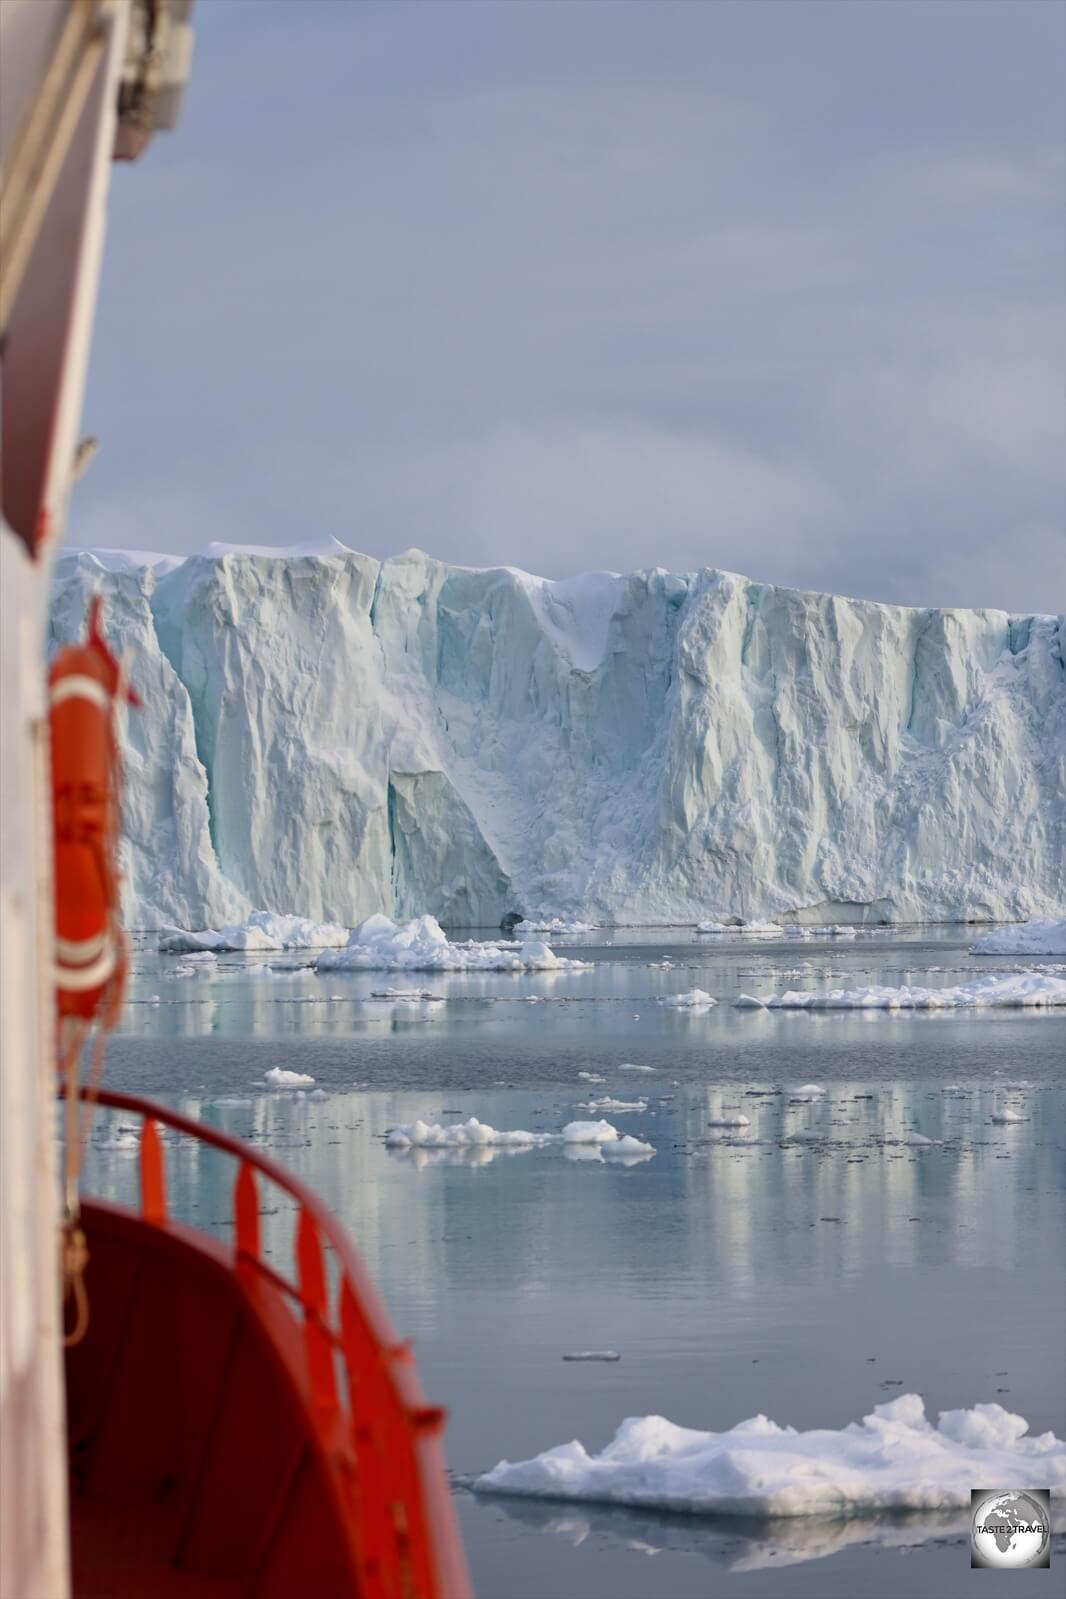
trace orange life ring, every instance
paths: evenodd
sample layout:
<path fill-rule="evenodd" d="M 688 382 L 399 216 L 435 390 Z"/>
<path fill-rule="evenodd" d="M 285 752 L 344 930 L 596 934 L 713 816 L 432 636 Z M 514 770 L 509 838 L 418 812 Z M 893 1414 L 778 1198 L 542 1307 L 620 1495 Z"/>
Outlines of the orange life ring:
<path fill-rule="evenodd" d="M 101 598 L 95 595 L 90 603 L 86 642 L 61 649 L 53 660 L 48 676 L 54 835 L 55 971 L 59 1017 L 94 1018 L 106 994 L 112 1018 L 120 1001 L 125 971 L 125 946 L 119 922 L 119 877 L 118 866 L 120 763 L 114 723 L 115 702 L 120 698 L 139 703 L 125 684 L 122 669 L 100 632 Z"/>

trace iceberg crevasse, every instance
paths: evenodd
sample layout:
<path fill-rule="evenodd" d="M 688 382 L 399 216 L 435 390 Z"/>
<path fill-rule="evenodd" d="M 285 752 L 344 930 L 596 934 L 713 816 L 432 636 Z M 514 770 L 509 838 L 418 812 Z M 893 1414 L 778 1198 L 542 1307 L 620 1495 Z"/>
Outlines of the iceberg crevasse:
<path fill-rule="evenodd" d="M 126 725 L 126 918 L 129 926 L 229 927 L 258 909 L 349 927 L 374 912 L 404 919 L 428 912 L 451 926 L 492 926 L 514 911 L 533 921 L 699 922 L 712 906 L 724 917 L 842 923 L 919 919 L 1019 920 L 1062 913 L 1066 817 L 1066 704 L 1061 619 L 972 610 L 916 610 L 762 585 L 726 572 L 597 574 L 550 583 L 511 569 L 465 570 L 411 552 L 383 563 L 333 545 L 326 553 L 277 555 L 227 550 L 174 562 L 68 553 L 56 565 L 50 645 L 76 637 L 93 587 L 106 594 L 106 627 L 146 705 Z"/>

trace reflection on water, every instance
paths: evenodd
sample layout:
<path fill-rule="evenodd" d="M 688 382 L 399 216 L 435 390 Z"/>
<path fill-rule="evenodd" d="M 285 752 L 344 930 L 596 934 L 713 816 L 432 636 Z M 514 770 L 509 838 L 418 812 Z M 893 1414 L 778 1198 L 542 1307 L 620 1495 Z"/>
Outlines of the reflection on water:
<path fill-rule="evenodd" d="M 935 1539 L 969 1542 L 969 1511 L 899 1515 L 878 1514 L 846 1519 L 807 1517 L 755 1520 L 726 1517 L 705 1518 L 590 1505 L 562 1508 L 559 1504 L 500 1496 L 495 1502 L 504 1514 L 520 1525 L 581 1547 L 590 1537 L 610 1540 L 651 1558 L 667 1551 L 692 1553 L 734 1572 L 754 1571 L 823 1559 L 856 1544 L 910 1550 Z"/>
<path fill-rule="evenodd" d="M 1062 1019 L 1045 1016 L 737 1013 L 727 1001 L 764 969 L 769 985 L 801 962 L 796 948 L 720 951 L 616 936 L 592 973 L 426 979 L 444 1003 L 371 998 L 383 974 L 246 976 L 167 978 L 158 959 L 142 955 L 133 1006 L 110 1053 L 110 1085 L 152 1095 L 277 1157 L 316 1189 L 351 1231 L 403 1334 L 415 1333 L 425 1388 L 450 1408 L 448 1459 L 465 1476 L 575 1438 L 598 1450 L 626 1415 L 662 1414 L 684 1425 L 721 1431 L 758 1412 L 801 1428 L 842 1426 L 904 1390 L 922 1393 L 928 1412 L 995 1399 L 1042 1430 L 1066 1431 L 1061 1342 L 1064 1268 Z M 638 1513 L 460 1499 L 482 1598 L 705 1593 L 709 1558 L 717 1592 L 835 1594 L 900 1591 L 904 1548 L 907 1592 L 969 1592 L 958 1526 L 923 1520 L 712 1527 Z M 649 1103 L 615 1123 L 656 1150 L 631 1166 L 591 1148 L 505 1146 L 385 1151 L 384 1129 L 398 1123 L 478 1118 L 496 1127 L 557 1133 L 589 1097 L 588 1076 L 604 1080 L 597 1094 Z M 936 939 L 860 937 L 824 957 L 804 943 L 801 960 L 857 981 L 957 981 L 956 969 L 988 969 L 965 955 L 967 933 Z M 226 1238 L 231 1228 L 233 1164 L 194 1141 L 164 1136 L 171 1213 Z M 136 1138 L 125 1115 L 101 1119 L 87 1162 L 88 1188 L 124 1204 L 136 1202 Z M 261 1225 L 265 1254 L 280 1265 L 292 1258 L 293 1206 L 271 1197 Z M 263 1073 L 275 1065 L 310 1073 L 329 1098 L 263 1091 Z M 659 996 L 699 986 L 724 1000 L 696 1017 L 654 1003 Z M 618 1363 L 565 1363 L 568 1350 L 616 1348 Z M 992 1121 L 1007 1107 L 1026 1119 L 1007 1126 Z M 636 1079 L 621 1063 L 653 1065 Z M 814 1587 L 801 1575 L 817 1559 Z"/>

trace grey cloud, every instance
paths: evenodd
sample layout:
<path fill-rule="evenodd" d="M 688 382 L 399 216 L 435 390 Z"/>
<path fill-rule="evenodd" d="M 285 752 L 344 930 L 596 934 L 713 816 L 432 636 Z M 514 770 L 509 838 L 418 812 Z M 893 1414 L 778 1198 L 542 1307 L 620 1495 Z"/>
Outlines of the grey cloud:
<path fill-rule="evenodd" d="M 458 562 L 523 564 L 557 576 L 585 566 L 727 566 L 763 579 L 905 601 L 1048 608 L 1064 582 L 1063 9 L 1022 0 L 973 5 L 803 4 L 318 4 L 316 0 L 205 0 L 184 127 L 117 179 L 87 417 L 104 450 L 78 492 L 71 541 L 191 549 L 216 538 L 283 543 L 327 532 L 379 556 L 416 544 Z"/>

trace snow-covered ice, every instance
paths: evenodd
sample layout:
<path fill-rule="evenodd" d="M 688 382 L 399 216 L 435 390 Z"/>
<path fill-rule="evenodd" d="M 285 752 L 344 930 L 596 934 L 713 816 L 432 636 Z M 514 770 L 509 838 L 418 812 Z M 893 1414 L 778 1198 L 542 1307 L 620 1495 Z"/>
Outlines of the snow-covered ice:
<path fill-rule="evenodd" d="M 309 1087 L 314 1085 L 315 1080 L 314 1076 L 278 1067 L 268 1069 L 264 1076 L 264 1080 L 270 1087 L 284 1089 Z"/>
<path fill-rule="evenodd" d="M 1066 1005 L 1066 980 L 1046 973 L 1020 972 L 1009 974 L 989 974 L 958 985 L 939 988 L 912 986 L 891 987 L 875 985 L 848 990 L 790 991 L 769 997 L 761 1003 L 764 1008 L 795 1010 L 848 1010 L 853 1009 L 910 1010 L 993 1008 L 1046 1008 Z"/>
<path fill-rule="evenodd" d="M 584 1121 L 576 1120 L 569 1123 L 563 1128 L 562 1137 L 565 1143 L 604 1145 L 619 1138 L 618 1130 L 607 1121 L 600 1119 L 595 1121 Z"/>
<path fill-rule="evenodd" d="M 593 1099 L 576 1107 L 594 1112 L 605 1112 L 617 1114 L 626 1113 L 637 1113 L 646 1111 L 648 1107 L 647 1100 L 626 1101 L 608 1096 L 597 1099 Z"/>
<path fill-rule="evenodd" d="M 576 1074 L 578 1079 L 589 1083 L 598 1084 L 606 1083 L 606 1077 L 602 1074 L 580 1070 Z"/>
<path fill-rule="evenodd" d="M 558 956 L 543 941 L 450 942 L 434 916 L 425 915 L 400 925 L 379 913 L 365 919 L 349 933 L 346 948 L 324 951 L 315 962 L 317 971 L 349 970 L 468 971 L 540 971 L 589 970 L 589 963 Z"/>
<path fill-rule="evenodd" d="M 515 925 L 513 931 L 520 936 L 544 932 L 563 935 L 586 934 L 596 930 L 592 924 L 578 920 L 559 917 L 553 917 L 546 919 L 524 919 Z"/>
<path fill-rule="evenodd" d="M 606 1158 L 646 1157 L 655 1154 L 654 1146 L 631 1135 L 620 1135 L 614 1140 L 599 1141 L 599 1149 Z"/>
<path fill-rule="evenodd" d="M 385 1141 L 388 1146 L 398 1148 L 413 1146 L 424 1148 L 503 1145 L 532 1146 L 544 1141 L 544 1135 L 521 1130 L 500 1131 L 472 1117 L 465 1122 L 446 1125 L 432 1124 L 419 1120 L 411 1124 L 401 1124 L 386 1130 Z"/>
<path fill-rule="evenodd" d="M 1002 928 L 978 938 L 970 948 L 972 955 L 1066 955 L 1066 920 L 1038 920 Z"/>
<path fill-rule="evenodd" d="M 655 1153 L 653 1146 L 628 1135 L 621 1135 L 612 1124 L 604 1120 L 569 1122 L 559 1133 L 518 1130 L 498 1130 L 473 1117 L 464 1122 L 444 1125 L 418 1120 L 414 1123 L 397 1125 L 386 1129 L 385 1144 L 392 1149 L 415 1148 L 464 1148 L 482 1146 L 541 1147 L 560 1144 L 567 1150 L 586 1147 L 609 1156 L 646 1156 Z"/>
<path fill-rule="evenodd" d="M 1000 1124 L 1013 1124 L 1021 1122 L 1026 1119 L 1023 1115 L 1008 1108 L 1006 1108 L 993 1113 L 991 1120 L 995 1123 Z"/>
<path fill-rule="evenodd" d="M 259 908 L 347 927 L 376 911 L 403 920 L 428 911 L 450 927 L 487 927 L 528 906 L 570 922 L 695 924 L 702 919 L 873 924 L 917 920 L 1013 921 L 1063 915 L 1061 864 L 1066 846 L 1060 755 L 1066 735 L 1062 619 L 985 610 L 905 608 L 757 583 L 728 572 L 593 574 L 550 583 L 510 568 L 464 570 L 412 551 L 381 563 L 328 540 L 312 552 L 219 548 L 178 561 L 65 551 L 54 566 L 49 649 L 80 636 L 88 594 L 101 587 L 107 627 L 145 704 L 124 726 L 124 916 L 129 927 L 230 928 Z"/>
<path fill-rule="evenodd" d="M 852 1516 L 875 1511 L 928 1511 L 968 1507 L 974 1483 L 1040 1482 L 1058 1496 L 1066 1492 L 1066 1445 L 1051 1432 L 1028 1438 L 1028 1422 L 993 1402 L 941 1413 L 935 1426 L 926 1418 L 922 1398 L 909 1393 L 877 1407 L 858 1424 L 801 1432 L 757 1415 L 721 1433 L 680 1427 L 659 1416 L 627 1419 L 601 1454 L 591 1456 L 579 1441 L 563 1444 L 521 1463 L 502 1462 L 474 1482 L 478 1491 L 645 1506 L 679 1512 L 771 1516 Z"/>
<path fill-rule="evenodd" d="M 784 933 L 785 929 L 777 923 L 764 921 L 741 922 L 730 924 L 711 921 L 698 923 L 697 932 L 703 934 L 729 934 L 762 936 L 779 935 Z"/>
<path fill-rule="evenodd" d="M 671 1008 L 688 1009 L 708 1009 L 717 1005 L 718 1001 L 708 993 L 700 989 L 694 989 L 687 992 L 664 997 L 661 1001 L 663 1005 Z"/>
<path fill-rule="evenodd" d="M 656 1071 L 656 1068 L 649 1065 L 636 1063 L 621 1063 L 618 1068 L 619 1071 L 642 1073 L 652 1073 Z"/>

